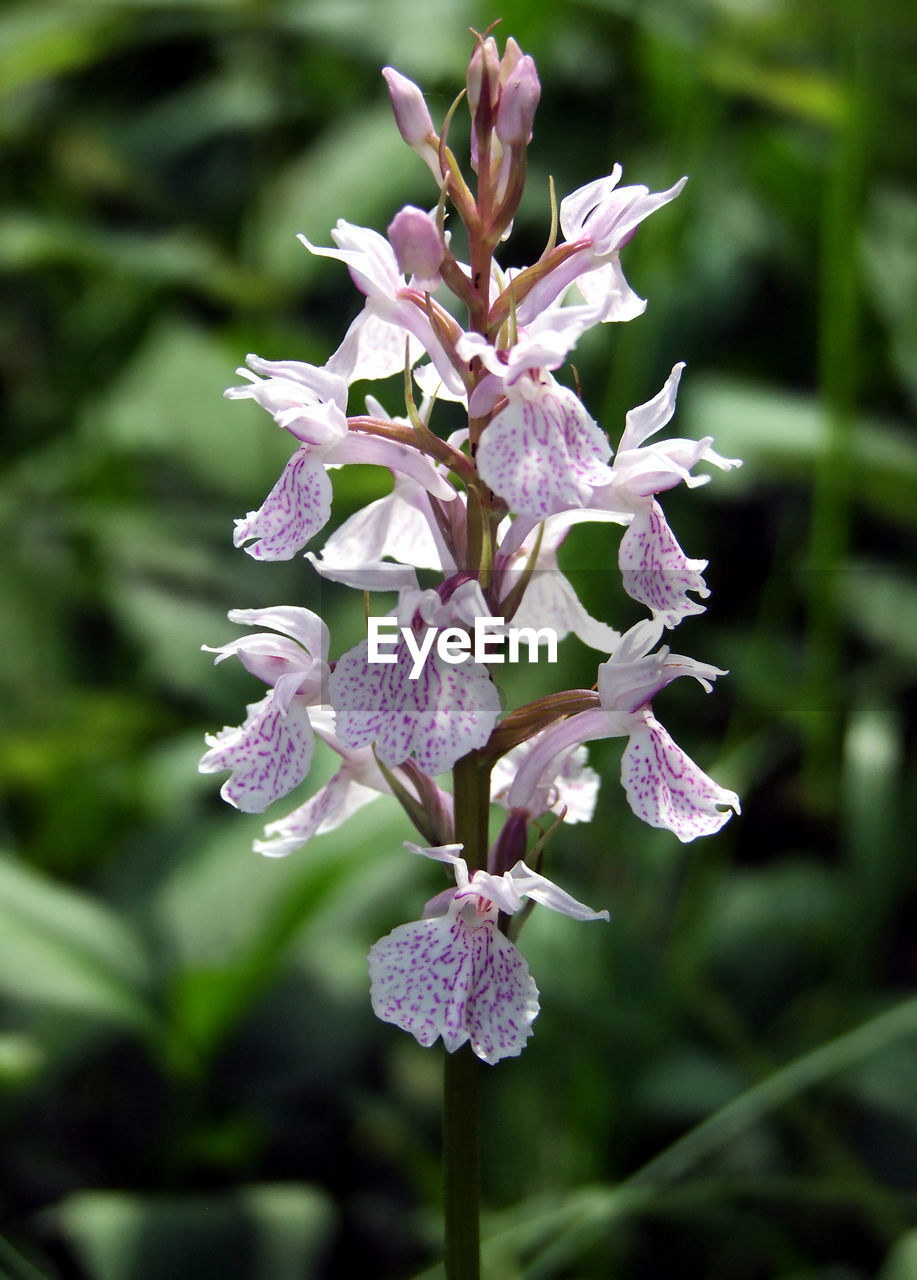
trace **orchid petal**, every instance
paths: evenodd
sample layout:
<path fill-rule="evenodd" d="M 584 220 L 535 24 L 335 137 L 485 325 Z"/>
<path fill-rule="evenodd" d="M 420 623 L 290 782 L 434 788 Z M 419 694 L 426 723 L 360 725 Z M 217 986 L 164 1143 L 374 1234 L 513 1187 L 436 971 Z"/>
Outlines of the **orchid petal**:
<path fill-rule="evenodd" d="M 559 568 L 536 569 L 529 582 L 519 608 L 514 616 L 513 625 L 517 627 L 551 627 L 560 641 L 572 632 L 586 645 L 607 654 L 612 652 L 620 640 L 620 633 L 592 617 L 580 602 L 573 587 Z"/>
<path fill-rule="evenodd" d="M 539 519 L 567 509 L 587 506 L 593 487 L 610 482 L 612 472 L 605 464 L 612 454 L 606 438 L 573 392 L 552 381 L 544 384 L 525 377 L 510 389 L 508 405 L 495 416 L 482 435 L 477 456 L 479 473 L 492 490 L 505 499 L 513 511 Z"/>
<path fill-rule="evenodd" d="M 335 829 L 361 808 L 382 794 L 379 790 L 367 787 L 356 781 L 346 766 L 336 773 L 327 784 L 308 800 L 283 818 L 267 824 L 264 832 L 266 839 L 254 841 L 254 851 L 273 858 L 284 857 L 304 846 L 312 837 Z"/>
<path fill-rule="evenodd" d="M 327 362 L 326 368 L 340 376 L 349 384 L 359 380 L 377 380 L 403 372 L 406 359 L 406 339 L 408 344 L 407 359 L 409 366 L 413 366 L 423 353 L 423 346 L 415 337 L 406 334 L 385 320 L 367 304 L 351 324 L 341 344 Z"/>
<path fill-rule="evenodd" d="M 594 911 L 575 899 L 564 890 L 542 875 L 531 870 L 524 861 L 519 861 L 505 874 L 521 897 L 526 897 L 557 912 L 579 921 L 598 920 L 609 920 L 608 910 Z"/>
<path fill-rule="evenodd" d="M 614 731 L 607 714 L 600 706 L 576 714 L 549 727 L 533 743 L 518 770 L 507 795 L 507 803 L 512 808 L 523 808 L 533 812 L 543 800 L 542 781 L 552 763 L 564 750 L 591 740 L 612 736 Z M 627 733 L 627 728 L 622 726 L 618 733 Z"/>
<path fill-rule="evenodd" d="M 739 797 L 733 792 L 722 788 L 704 773 L 674 742 L 666 730 L 647 709 L 641 724 L 633 730 L 622 760 L 621 778 L 630 806 L 636 815 L 651 826 L 670 829 L 683 843 L 718 831 L 731 816 L 730 809 L 740 813 Z"/>
<path fill-rule="evenodd" d="M 314 445 L 322 445 L 346 435 L 348 430 L 346 417 L 347 383 L 327 368 L 321 368 L 294 360 L 268 361 L 250 353 L 246 359 L 251 369 L 240 368 L 237 372 L 250 381 L 244 385 L 230 388 L 223 394 L 230 399 L 252 398 L 270 412 L 279 425 L 304 442 Z"/>
<path fill-rule="evenodd" d="M 329 684 L 331 702 L 337 714 L 337 734 L 351 748 L 376 743 L 379 759 L 390 768 L 412 757 L 421 771 L 432 776 L 451 768 L 458 759 L 486 742 L 500 712 L 499 696 L 486 667 L 470 660 L 458 667 L 443 662 L 434 651 L 429 655 L 416 680 L 408 678 L 414 664 L 402 640 L 396 648 L 394 664 L 369 664 L 367 641 L 362 642 L 339 658 Z"/>
<path fill-rule="evenodd" d="M 244 548 L 253 559 L 273 561 L 287 560 L 295 556 L 328 521 L 331 511 L 332 488 L 322 463 L 312 456 L 308 447 L 303 447 L 291 457 L 280 477 L 260 508 L 235 521 L 234 546 L 240 547 L 251 539 L 256 541 Z"/>
<path fill-rule="evenodd" d="M 399 477 L 392 493 L 365 506 L 338 528 L 327 541 L 322 551 L 322 561 L 335 567 L 356 567 L 367 561 L 367 549 L 371 549 L 373 560 L 382 560 L 387 556 L 400 563 L 418 568 L 443 569 L 442 562 L 427 514 L 429 505 L 413 484 Z"/>
<path fill-rule="evenodd" d="M 626 416 L 625 427 L 618 449 L 619 453 L 639 447 L 651 436 L 668 424 L 674 413 L 678 387 L 685 364 L 682 362 L 675 365 L 661 390 L 649 401 L 629 411 Z"/>
<path fill-rule="evenodd" d="M 273 606 L 261 609 L 236 609 L 228 611 L 229 620 L 235 624 L 253 626 L 266 626 L 291 638 L 311 655 L 327 661 L 330 638 L 328 628 L 322 618 L 311 610 L 300 606 Z"/>
<path fill-rule="evenodd" d="M 414 448 L 399 442 L 353 431 L 348 437 L 335 445 L 325 453 L 326 460 L 333 464 L 362 463 L 385 466 L 394 472 L 402 474 L 412 479 L 434 496 L 445 501 L 452 501 L 457 497 L 456 491 L 429 459 Z"/>
<path fill-rule="evenodd" d="M 576 286 L 587 304 L 601 309 L 601 322 L 625 322 L 637 318 L 646 310 L 647 303 L 636 294 L 625 279 L 617 253 L 596 269 L 577 275 Z"/>
<path fill-rule="evenodd" d="M 240 727 L 226 727 L 217 734 L 205 736 L 209 749 L 199 761 L 199 772 L 218 772 L 229 769 L 233 772 L 220 791 L 223 799 L 244 812 L 263 812 L 273 801 L 292 791 L 308 774 L 314 748 L 314 736 L 305 701 L 295 700 L 284 712 L 270 692 L 263 700 L 248 706 L 247 720 Z"/>
<path fill-rule="evenodd" d="M 532 1032 L 531 1025 L 539 1010 L 538 993 L 523 956 L 496 927 L 496 912 L 476 919 L 473 908 L 454 905 L 445 916 L 401 925 L 371 948 L 369 955 L 372 1006 L 376 1016 L 409 1032 L 425 1047 L 440 1037 L 450 1054 L 469 1041 L 474 1054 L 489 1064 L 520 1054 Z"/>
<path fill-rule="evenodd" d="M 221 646 L 201 646 L 202 650 L 216 654 L 214 662 L 219 663 L 232 656 L 238 657 L 245 669 L 271 687 L 282 677 L 294 673 L 302 677 L 311 661 L 299 646 L 289 639 L 266 633 L 260 633 L 255 635 L 245 636 Z"/>
<path fill-rule="evenodd" d="M 412 567 L 379 560 L 364 560 L 359 566 L 339 565 L 326 562 L 323 554 L 321 559 L 307 551 L 306 556 L 312 563 L 317 572 L 323 577 L 343 584 L 357 590 L 376 592 L 418 590 L 417 574 Z"/>
<path fill-rule="evenodd" d="M 701 574 L 708 561 L 687 558 L 675 539 L 658 504 L 654 500 L 649 509 L 638 512 L 623 536 L 619 548 L 619 565 L 622 572 L 624 589 L 632 598 L 648 606 L 666 627 L 673 628 L 684 617 L 703 612 L 706 607 L 688 598 L 686 592 L 691 591 L 706 599 L 710 593 Z"/>
<path fill-rule="evenodd" d="M 562 813 L 564 821 L 571 824 L 591 821 L 594 812 L 599 785 L 599 775 L 588 764 L 588 753 L 583 745 L 575 745 L 556 755 L 537 783 L 537 794 L 532 795 L 525 806 L 532 813 L 548 812 Z M 491 800 L 508 808 L 508 793 L 518 771 L 541 735 L 540 734 L 510 751 L 496 762 L 491 774 Z"/>

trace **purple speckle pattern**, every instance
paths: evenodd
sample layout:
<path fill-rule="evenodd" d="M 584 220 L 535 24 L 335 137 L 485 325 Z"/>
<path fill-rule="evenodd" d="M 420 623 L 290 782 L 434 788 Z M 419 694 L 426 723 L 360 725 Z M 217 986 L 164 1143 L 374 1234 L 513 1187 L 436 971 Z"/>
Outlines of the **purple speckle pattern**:
<path fill-rule="evenodd" d="M 275 561 L 287 560 L 295 556 L 328 521 L 331 511 L 332 487 L 323 464 L 310 455 L 310 448 L 304 447 L 296 452 L 287 463 L 278 481 L 268 495 L 260 509 L 236 520 L 233 541 L 237 548 L 254 539 L 253 544 L 244 548 L 255 560 Z"/>
<path fill-rule="evenodd" d="M 532 1031 L 531 1025 L 539 1010 L 538 991 L 522 955 L 497 928 L 496 908 L 484 917 L 474 917 L 474 906 L 453 904 L 446 916 L 402 925 L 372 947 L 369 956 L 372 1008 L 378 1017 L 411 1033 L 423 1047 L 433 1044 L 439 1036 L 450 1053 L 469 1040 L 474 1053 L 489 1065 L 520 1053 Z"/>
<path fill-rule="evenodd" d="M 731 815 L 731 810 L 740 811 L 738 795 L 719 786 L 694 763 L 675 743 L 662 725 L 647 711 L 643 724 L 633 730 L 623 756 L 621 778 L 629 803 L 635 814 L 651 826 L 669 829 L 683 842 L 689 842 L 699 836 L 711 834 L 720 829 Z"/>
<path fill-rule="evenodd" d="M 459 758 L 486 742 L 500 713 L 499 695 L 487 668 L 470 660 L 455 667 L 441 661 L 433 650 L 415 681 L 408 678 L 414 662 L 402 640 L 396 648 L 396 664 L 368 663 L 368 645 L 365 640 L 339 658 L 329 682 L 329 699 L 336 713 L 336 733 L 343 743 L 353 749 L 375 743 L 379 760 L 391 768 L 413 757 L 421 771 L 431 776 L 449 770 Z"/>
<path fill-rule="evenodd" d="M 606 437 L 573 392 L 555 383 L 541 384 L 524 377 L 511 388 L 509 403 L 495 416 L 482 435 L 477 454 L 478 471 L 486 484 L 509 504 L 511 510 L 538 519 L 567 510 L 583 508 L 588 502 L 593 488 L 610 483 L 612 471 L 605 465 L 612 453 Z"/>
<path fill-rule="evenodd" d="M 247 720 L 240 727 L 227 727 L 215 735 L 208 735 L 206 740 L 211 749 L 202 757 L 199 766 L 200 772 L 217 772 L 230 769 L 233 773 L 220 790 L 223 799 L 244 812 L 261 813 L 275 800 L 289 793 L 308 775 L 314 748 L 314 736 L 305 701 L 294 698 L 285 712 L 277 705 L 272 692 L 263 699 L 248 706 Z"/>
<path fill-rule="evenodd" d="M 632 598 L 648 606 L 656 618 L 669 628 L 675 627 L 682 618 L 704 611 L 705 607 L 687 596 L 688 591 L 694 592 L 706 599 L 710 593 L 701 574 L 708 561 L 687 558 L 672 533 L 658 504 L 654 500 L 649 508 L 638 512 L 623 536 L 619 548 L 619 566 L 622 572 L 624 589 Z"/>

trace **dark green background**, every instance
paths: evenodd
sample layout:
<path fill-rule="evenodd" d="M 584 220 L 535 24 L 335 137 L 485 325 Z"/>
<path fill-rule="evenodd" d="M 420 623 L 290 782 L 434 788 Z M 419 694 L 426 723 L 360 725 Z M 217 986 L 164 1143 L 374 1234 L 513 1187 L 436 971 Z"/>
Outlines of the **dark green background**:
<path fill-rule="evenodd" d="M 546 871 L 613 921 L 589 927 L 537 910 L 522 936 L 544 1007 L 526 1053 L 485 1073 L 483 1124 L 486 1256 L 491 1279 L 908 1280 L 917 1273 L 917 939 L 914 928 L 917 444 L 912 417 L 917 389 L 917 36 L 906 0 L 781 3 L 777 0 L 512 0 L 496 10 L 454 0 L 22 3 L 0 11 L 0 374 L 4 389 L 0 585 L 0 840 L 0 1274 L 102 1280 L 298 1280 L 350 1274 L 401 1279 L 436 1263 L 440 1056 L 371 1017 L 365 951 L 441 886 L 437 871 L 400 849 L 408 826 L 385 800 L 281 864 L 249 852 L 262 823 L 221 805 L 217 778 L 196 775 L 204 730 L 237 723 L 261 686 L 198 650 L 231 639 L 226 609 L 300 602 L 328 611 L 336 654 L 360 632 L 353 600 L 319 596 L 307 562 L 259 566 L 231 547 L 231 518 L 259 505 L 291 448 L 261 409 L 220 399 L 246 352 L 324 362 L 360 303 L 340 265 L 308 257 L 294 233 L 326 245 L 337 217 L 382 229 L 402 203 L 434 203 L 428 171 L 398 139 L 379 69 L 389 62 L 424 85 L 439 122 L 461 84 L 470 35 L 496 17 L 536 59 L 544 87 L 531 155 L 531 181 L 507 260 L 532 261 L 548 232 L 547 175 L 562 194 L 623 162 L 626 180 L 661 188 L 688 172 L 684 195 L 645 224 L 623 255 L 629 281 L 651 304 L 643 318 L 586 337 L 574 355 L 586 402 L 614 441 L 628 408 L 653 396 L 676 359 L 688 362 L 674 431 L 707 435 L 746 466 L 699 491 L 668 494 L 665 510 L 688 555 L 709 557 L 710 610 L 680 626 L 672 647 L 731 670 L 711 698 L 684 680 L 657 698 L 656 712 L 700 765 L 743 795 L 744 813 L 715 838 L 684 847 L 632 817 L 617 785 L 620 740 L 591 749 L 605 782 L 595 823 L 567 829 L 551 846 Z M 638 616 L 615 582 L 612 532 L 577 530 L 566 560 L 592 610 L 619 626 Z M 336 475 L 336 519 L 386 489 L 371 470 Z M 593 682 L 596 658 L 570 641 L 550 687 Z M 380 394 L 397 412 L 397 384 Z"/>

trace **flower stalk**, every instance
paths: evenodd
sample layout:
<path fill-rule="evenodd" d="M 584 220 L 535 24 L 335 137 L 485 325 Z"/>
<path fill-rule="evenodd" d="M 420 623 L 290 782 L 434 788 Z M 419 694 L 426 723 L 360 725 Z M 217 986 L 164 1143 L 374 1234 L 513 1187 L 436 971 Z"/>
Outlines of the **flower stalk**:
<path fill-rule="evenodd" d="M 533 61 L 510 39 L 501 58 L 493 35 L 477 36 L 463 90 L 438 134 L 420 88 L 391 68 L 384 69 L 397 128 L 434 176 L 434 209 L 404 206 L 388 223 L 388 236 L 339 220 L 328 248 L 299 237 L 308 251 L 344 264 L 365 304 L 325 366 L 250 356 L 228 397 L 255 399 L 294 440 L 294 453 L 262 506 L 236 521 L 234 543 L 258 561 L 298 557 L 331 520 L 333 473 L 349 464 L 372 465 L 395 483 L 305 555 L 317 574 L 356 590 L 366 601 L 367 638 L 331 659 L 331 636 L 321 617 L 298 605 L 230 612 L 230 621 L 254 631 L 211 650 L 217 663 L 235 657 L 266 690 L 241 725 L 208 736 L 201 771 L 228 772 L 222 797 L 245 812 L 261 812 L 305 783 L 317 745 L 337 755 L 340 765 L 328 783 L 267 826 L 255 849 L 269 857 L 288 856 L 383 794 L 394 798 L 424 844 L 406 848 L 444 866 L 450 881 L 422 911 L 371 946 L 368 959 L 372 1009 L 426 1046 L 443 1041 L 445 1258 L 448 1280 L 479 1277 L 478 1078 L 482 1067 L 522 1053 L 539 1010 L 539 992 L 516 939 L 536 903 L 579 922 L 608 920 L 542 874 L 548 841 L 561 826 L 591 820 L 599 784 L 584 743 L 623 737 L 621 781 L 634 815 L 686 842 L 718 831 L 739 807 L 738 797 L 706 775 L 675 743 L 655 715 L 654 701 L 677 677 L 691 677 L 709 692 L 722 671 L 660 645 L 663 635 L 706 607 L 705 561 L 687 558 L 667 523 L 658 496 L 678 484 L 694 487 L 711 478 L 694 470 L 702 462 L 725 472 L 740 464 L 715 452 L 712 441 L 661 437 L 673 416 L 683 366 L 677 363 L 657 395 L 627 413 L 615 448 L 562 373 L 579 338 L 594 325 L 635 320 L 645 307 L 624 278 L 619 255 L 644 220 L 678 196 L 685 179 L 659 193 L 620 184 L 620 166 L 557 202 L 551 185 L 547 248 L 530 267 L 503 269 L 497 259 L 520 206 L 540 85 Z M 587 612 L 560 567 L 558 552 L 573 524 L 586 520 L 623 527 L 616 561 L 622 587 L 647 614 L 623 633 Z M 509 709 L 498 684 L 504 663 L 555 645 L 570 636 L 602 655 L 593 689 L 546 690 L 524 706 Z M 363 413 L 350 410 L 351 385 L 401 376 L 405 417 L 393 416 L 370 394 Z M 446 140 L 462 99 L 470 108 L 470 183 Z M 468 263 L 452 254 L 445 202 L 467 233 Z M 459 406 L 466 425 L 447 436 L 437 421 L 442 401 Z M 389 613 L 378 618 L 367 602 L 387 592 Z M 422 587 L 419 571 L 439 574 L 436 587 Z M 451 791 L 436 780 L 451 773 Z"/>

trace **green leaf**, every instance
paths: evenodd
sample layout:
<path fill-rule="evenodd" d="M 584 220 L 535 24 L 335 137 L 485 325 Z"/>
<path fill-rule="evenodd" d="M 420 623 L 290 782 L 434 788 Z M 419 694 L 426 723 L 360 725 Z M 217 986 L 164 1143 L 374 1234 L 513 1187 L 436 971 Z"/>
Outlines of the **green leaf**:
<path fill-rule="evenodd" d="M 896 1242 L 889 1254 L 878 1276 L 878 1280 L 912 1280 L 917 1273 L 917 1229 L 912 1229 L 902 1235 Z"/>
<path fill-rule="evenodd" d="M 340 988 L 342 973 L 355 980 L 358 970 L 365 986 L 366 914 L 376 914 L 378 902 L 397 889 L 403 893 L 407 875 L 424 871 L 405 860 L 402 841 L 409 832 L 407 820 L 391 799 L 381 798 L 350 818 L 341 828 L 316 838 L 284 860 L 267 859 L 251 851 L 252 839 L 261 834 L 263 818 L 234 814 L 209 838 L 187 852 L 154 895 L 153 908 L 158 933 L 172 950 L 173 978 L 171 1009 L 176 1050 L 181 1054 L 188 1043 L 206 1058 L 245 1015 L 300 945 L 314 974 L 325 986 Z M 215 904 L 229 901 L 245 905 L 231 912 L 215 910 Z M 418 917 L 425 897 L 421 889 L 413 906 Z"/>
<path fill-rule="evenodd" d="M 410 75 L 423 75 L 426 83 L 446 73 L 461 77 L 464 57 L 471 49 L 467 0 L 425 0 L 422 6 L 414 0 L 313 0 L 312 4 L 290 8 L 288 22 L 313 36 L 328 40 L 336 51 L 349 46 L 354 56 L 376 65 L 391 64 Z"/>
<path fill-rule="evenodd" d="M 269 417 L 252 402 L 225 402 L 222 391 L 238 381 L 233 357 L 205 330 L 178 318 L 166 316 L 152 329 L 138 353 L 114 384 L 86 410 L 81 430 L 87 446 L 103 442 L 132 453 L 164 455 L 190 469 L 208 487 L 219 486 L 234 493 L 243 488 L 260 498 L 259 486 L 271 486 L 293 449 L 291 437 L 275 428 Z"/>
<path fill-rule="evenodd" d="M 743 459 L 745 466 L 717 487 L 719 496 L 737 493 L 772 479 L 809 479 L 816 459 L 829 442 L 823 427 L 822 412 L 814 399 L 726 378 L 702 377 L 686 379 L 679 407 L 685 436 L 712 435 L 719 453 Z M 912 525 L 917 519 L 917 447 L 912 436 L 886 421 L 863 417 L 854 424 L 846 468 L 853 498 L 887 519 L 893 518 Z"/>
<path fill-rule="evenodd" d="M 841 575 L 839 590 L 846 615 L 858 633 L 878 648 L 905 664 L 900 673 L 902 682 L 912 676 L 917 657 L 917 587 L 912 578 L 876 562 L 857 561 L 851 564 L 848 571 Z"/>
<path fill-rule="evenodd" d="M 0 19 L 0 92 L 4 97 L 18 92 L 35 83 L 97 61 L 116 37 L 120 26 L 111 10 L 101 6 L 92 12 L 86 6 L 65 8 L 26 4 L 7 11 Z"/>
<path fill-rule="evenodd" d="M 252 240 L 252 259 L 274 279 L 299 286 L 323 272 L 328 279 L 334 272 L 342 288 L 352 296 L 352 312 L 355 316 L 363 301 L 343 266 L 311 255 L 295 238 L 302 232 L 317 246 L 330 245 L 330 230 L 342 216 L 350 222 L 374 226 L 380 220 L 388 221 L 413 189 L 423 198 L 425 167 L 402 140 L 394 124 L 387 100 L 342 121 L 291 163 L 262 192 Z M 435 190 L 429 200 L 435 203 Z"/>
<path fill-rule="evenodd" d="M 149 983 L 148 961 L 137 935 L 105 907 L 73 889 L 56 885 L 9 857 L 0 857 L 0 994 L 25 1007 L 51 1007 L 81 1018 L 103 1021 L 145 1032 L 155 1030 L 156 1022 L 143 994 Z"/>
<path fill-rule="evenodd" d="M 32 270 L 39 267 L 76 266 L 93 276 L 110 277 L 134 284 L 193 288 L 205 298 L 257 306 L 273 302 L 279 297 L 275 286 L 231 261 L 201 233 L 179 228 L 156 233 L 109 231 L 58 216 L 13 209 L 0 218 L 0 266 L 15 270 Z"/>
<path fill-rule="evenodd" d="M 334 1222 L 334 1210 L 329 1197 L 309 1185 L 289 1183 L 245 1186 L 231 1193 L 154 1198 L 114 1192 L 90 1191 L 69 1196 L 53 1213 L 60 1228 L 71 1244 L 91 1280 L 169 1280 L 192 1275 L 202 1280 L 251 1280 L 259 1276 L 275 1280 L 307 1280 L 318 1276 Z"/>

